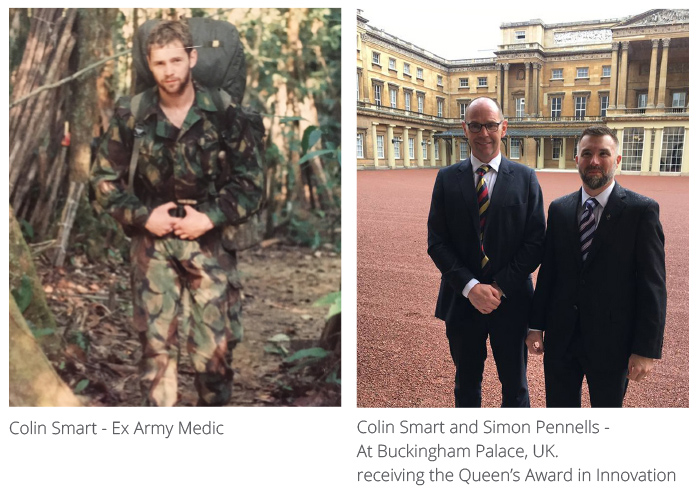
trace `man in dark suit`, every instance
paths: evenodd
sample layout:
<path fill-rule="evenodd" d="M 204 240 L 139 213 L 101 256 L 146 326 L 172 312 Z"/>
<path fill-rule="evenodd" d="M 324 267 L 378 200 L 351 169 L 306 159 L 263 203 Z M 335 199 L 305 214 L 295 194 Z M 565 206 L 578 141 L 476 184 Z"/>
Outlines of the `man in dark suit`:
<path fill-rule="evenodd" d="M 547 407 L 580 407 L 582 382 L 585 374 L 592 407 L 621 407 L 629 379 L 640 381 L 651 371 L 653 360 L 661 357 L 666 307 L 664 237 L 659 218 L 659 207 L 655 201 L 625 189 L 615 182 L 614 175 L 621 158 L 615 133 L 605 126 L 585 129 L 579 142 L 576 162 L 583 184 L 580 190 L 556 200 L 550 205 L 544 258 L 538 277 L 527 341 L 530 353 L 543 354 Z"/>
<path fill-rule="evenodd" d="M 455 402 L 457 407 L 480 407 L 482 378 L 486 354 L 486 340 L 488 336 L 502 388 L 502 407 L 530 407 L 526 376 L 526 352 L 524 343 L 533 289 L 531 274 L 539 265 L 544 244 L 545 222 L 541 191 L 534 170 L 504 158 L 500 152 L 501 139 L 506 135 L 507 124 L 497 104 L 488 97 L 474 99 L 468 107 L 462 125 L 472 150 L 471 158 L 440 170 L 436 178 L 428 221 L 428 253 L 442 274 L 435 316 L 445 321 L 451 355 L 456 368 L 455 383 Z"/>

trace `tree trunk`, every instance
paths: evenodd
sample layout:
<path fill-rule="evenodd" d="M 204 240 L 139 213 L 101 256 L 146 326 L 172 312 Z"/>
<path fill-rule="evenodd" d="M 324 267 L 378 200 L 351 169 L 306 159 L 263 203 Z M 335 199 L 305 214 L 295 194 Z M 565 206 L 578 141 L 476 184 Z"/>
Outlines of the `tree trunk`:
<path fill-rule="evenodd" d="M 24 316 L 37 329 L 56 329 L 56 324 L 52 313 L 48 307 L 42 285 L 37 276 L 30 250 L 24 239 L 18 222 L 11 206 L 9 212 L 9 271 L 10 289 L 30 289 L 30 302 L 24 311 Z M 55 333 L 37 338 L 46 355 L 57 355 L 63 346 L 59 337 Z M 24 277 L 29 281 L 25 281 L 26 287 L 22 287 Z"/>
<path fill-rule="evenodd" d="M 9 295 L 9 406 L 82 406 L 80 402 L 63 380 L 59 377 L 35 340 L 12 295 Z"/>

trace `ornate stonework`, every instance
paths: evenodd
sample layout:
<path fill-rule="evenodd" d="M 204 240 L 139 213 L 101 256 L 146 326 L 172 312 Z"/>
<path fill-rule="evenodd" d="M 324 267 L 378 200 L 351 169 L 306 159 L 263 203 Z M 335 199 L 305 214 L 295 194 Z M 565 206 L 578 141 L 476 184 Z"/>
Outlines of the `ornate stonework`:
<path fill-rule="evenodd" d="M 560 32 L 554 34 L 554 44 L 559 45 L 580 44 L 604 42 L 612 42 L 612 31 L 609 29 L 599 29 L 595 30 L 586 30 L 578 31 Z"/>
<path fill-rule="evenodd" d="M 643 18 L 637 20 L 633 20 L 625 26 L 643 26 L 669 24 L 689 23 L 689 9 L 672 9 L 670 10 L 658 10 Z"/>

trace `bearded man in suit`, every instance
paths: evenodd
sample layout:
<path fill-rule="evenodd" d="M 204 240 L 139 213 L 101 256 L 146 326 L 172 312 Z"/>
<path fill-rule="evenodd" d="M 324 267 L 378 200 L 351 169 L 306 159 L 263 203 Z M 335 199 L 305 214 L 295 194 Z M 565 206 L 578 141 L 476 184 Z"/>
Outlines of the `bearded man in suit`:
<path fill-rule="evenodd" d="M 615 171 L 621 160 L 616 132 L 604 127 L 592 127 L 583 131 L 575 160 L 583 183 L 580 190 L 552 202 L 549 209 L 545 253 L 538 277 L 527 341 L 530 353 L 544 354 L 546 401 L 548 407 L 581 407 L 582 379 L 586 377 L 592 407 L 621 407 L 629 380 L 640 381 L 651 371 L 655 359 L 661 358 L 666 309 L 664 237 L 659 218 L 659 205 L 653 200 L 626 189 L 614 180 Z"/>
<path fill-rule="evenodd" d="M 502 385 L 502 407 L 530 407 L 526 375 L 526 357 L 525 341 L 533 288 L 531 274 L 539 265 L 544 244 L 545 222 L 541 190 L 533 169 L 504 158 L 500 151 L 501 142 L 507 131 L 507 124 L 498 105 L 491 98 L 481 97 L 469 103 L 462 126 L 472 150 L 470 158 L 439 171 L 435 182 L 428 221 L 428 253 L 442 274 L 435 316 L 445 321 L 451 355 L 456 368 L 454 393 L 456 407 L 480 407 L 482 378 L 486 356 L 486 341 L 488 337 Z"/>

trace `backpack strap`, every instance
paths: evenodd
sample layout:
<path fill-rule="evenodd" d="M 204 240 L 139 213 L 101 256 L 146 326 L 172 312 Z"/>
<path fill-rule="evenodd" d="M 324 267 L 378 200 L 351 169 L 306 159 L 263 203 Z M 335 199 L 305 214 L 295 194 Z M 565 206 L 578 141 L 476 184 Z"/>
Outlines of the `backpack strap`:
<path fill-rule="evenodd" d="M 148 91 L 138 94 L 132 97 L 130 105 L 131 112 L 135 121 L 133 135 L 134 135 L 132 153 L 130 161 L 127 192 L 132 195 L 133 191 L 135 173 L 138 161 L 138 155 L 145 136 L 145 128 L 143 122 L 145 114 L 145 102 L 143 98 Z"/>

